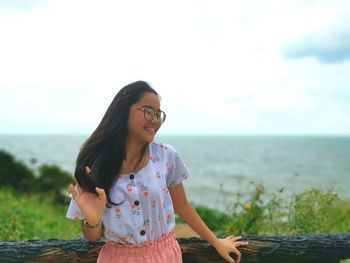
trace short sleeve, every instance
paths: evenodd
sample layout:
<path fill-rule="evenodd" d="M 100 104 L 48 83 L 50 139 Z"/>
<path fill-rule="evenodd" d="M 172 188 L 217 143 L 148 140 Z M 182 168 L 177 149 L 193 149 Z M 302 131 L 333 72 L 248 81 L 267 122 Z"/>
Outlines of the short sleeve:
<path fill-rule="evenodd" d="M 72 198 L 71 198 L 69 206 L 67 212 L 66 217 L 71 219 L 78 220 L 84 220 L 85 218 L 84 214 L 81 211 L 75 200 Z"/>
<path fill-rule="evenodd" d="M 76 220 L 84 220 L 85 218 L 84 214 L 81 211 L 74 199 L 72 198 L 69 205 L 66 216 L 68 218 Z"/>
<path fill-rule="evenodd" d="M 168 164 L 168 173 L 166 181 L 167 186 L 170 187 L 178 185 L 190 176 L 190 172 L 188 168 L 180 156 L 174 149 L 170 148 L 169 150 L 171 151 L 170 156 L 170 160 Z"/>

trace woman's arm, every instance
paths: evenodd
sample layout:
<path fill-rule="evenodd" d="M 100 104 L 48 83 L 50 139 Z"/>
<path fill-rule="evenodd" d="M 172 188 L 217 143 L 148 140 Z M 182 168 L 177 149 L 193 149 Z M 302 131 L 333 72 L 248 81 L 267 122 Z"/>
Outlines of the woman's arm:
<path fill-rule="evenodd" d="M 82 231 L 84 236 L 88 241 L 95 242 L 99 240 L 103 232 L 103 226 L 101 221 L 93 225 L 87 222 L 88 221 L 83 221 L 82 224 Z"/>
<path fill-rule="evenodd" d="M 214 233 L 210 230 L 200 217 L 196 211 L 188 201 L 185 192 L 184 188 L 182 183 L 172 187 L 168 187 L 173 203 L 175 212 L 197 233 L 204 239 L 210 243 L 217 251 L 219 254 L 229 262 L 236 262 L 230 257 L 229 253 L 234 252 L 237 256 L 237 263 L 239 263 L 241 255 L 236 247 L 249 244 L 238 240 L 242 237 L 236 237 L 230 236 L 224 239 L 218 239 Z"/>
<path fill-rule="evenodd" d="M 103 232 L 102 216 L 106 208 L 106 204 L 107 200 L 106 195 L 104 189 L 96 187 L 95 189 L 98 195 L 84 191 L 77 183 L 77 189 L 75 189 L 74 185 L 70 185 L 69 190 L 73 198 L 77 204 L 79 208 L 84 215 L 86 219 L 82 224 L 82 231 L 85 238 L 90 241 L 95 242 L 100 238 Z M 91 172 L 89 167 L 85 167 L 87 175 Z"/>

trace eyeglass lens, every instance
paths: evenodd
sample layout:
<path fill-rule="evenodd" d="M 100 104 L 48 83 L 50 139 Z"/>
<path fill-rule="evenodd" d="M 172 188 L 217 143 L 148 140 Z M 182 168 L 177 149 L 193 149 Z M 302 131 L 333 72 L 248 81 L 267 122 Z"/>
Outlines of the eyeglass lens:
<path fill-rule="evenodd" d="M 151 108 L 145 108 L 144 113 L 145 111 L 145 118 L 148 120 L 153 120 L 155 115 L 156 115 L 157 120 L 162 123 L 163 122 L 165 121 L 165 115 L 163 111 L 156 112 Z"/>

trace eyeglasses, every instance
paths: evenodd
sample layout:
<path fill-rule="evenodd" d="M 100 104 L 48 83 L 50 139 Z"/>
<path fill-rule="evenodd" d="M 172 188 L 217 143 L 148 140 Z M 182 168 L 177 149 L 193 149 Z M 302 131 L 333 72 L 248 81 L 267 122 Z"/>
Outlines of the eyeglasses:
<path fill-rule="evenodd" d="M 160 110 L 156 112 L 153 108 L 149 107 L 145 107 L 143 108 L 136 108 L 139 110 L 144 112 L 144 116 L 145 120 L 150 121 L 154 120 L 154 118 L 155 116 L 159 123 L 164 123 L 166 119 L 166 115 L 165 112 Z"/>

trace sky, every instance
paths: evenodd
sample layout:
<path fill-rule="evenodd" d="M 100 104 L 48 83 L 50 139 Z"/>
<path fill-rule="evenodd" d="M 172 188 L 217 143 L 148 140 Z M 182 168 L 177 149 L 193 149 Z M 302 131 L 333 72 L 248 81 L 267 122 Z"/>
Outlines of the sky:
<path fill-rule="evenodd" d="M 90 134 L 97 126 L 116 93 L 124 86 L 136 80 L 146 80 L 161 96 L 161 107 L 167 114 L 167 120 L 160 129 L 160 134 L 241 135 L 350 135 L 350 1 L 344 0 L 273 0 L 201 1 L 181 0 L 174 1 L 158 0 L 139 1 L 39 0 L 0 0 L 0 134 Z"/>

